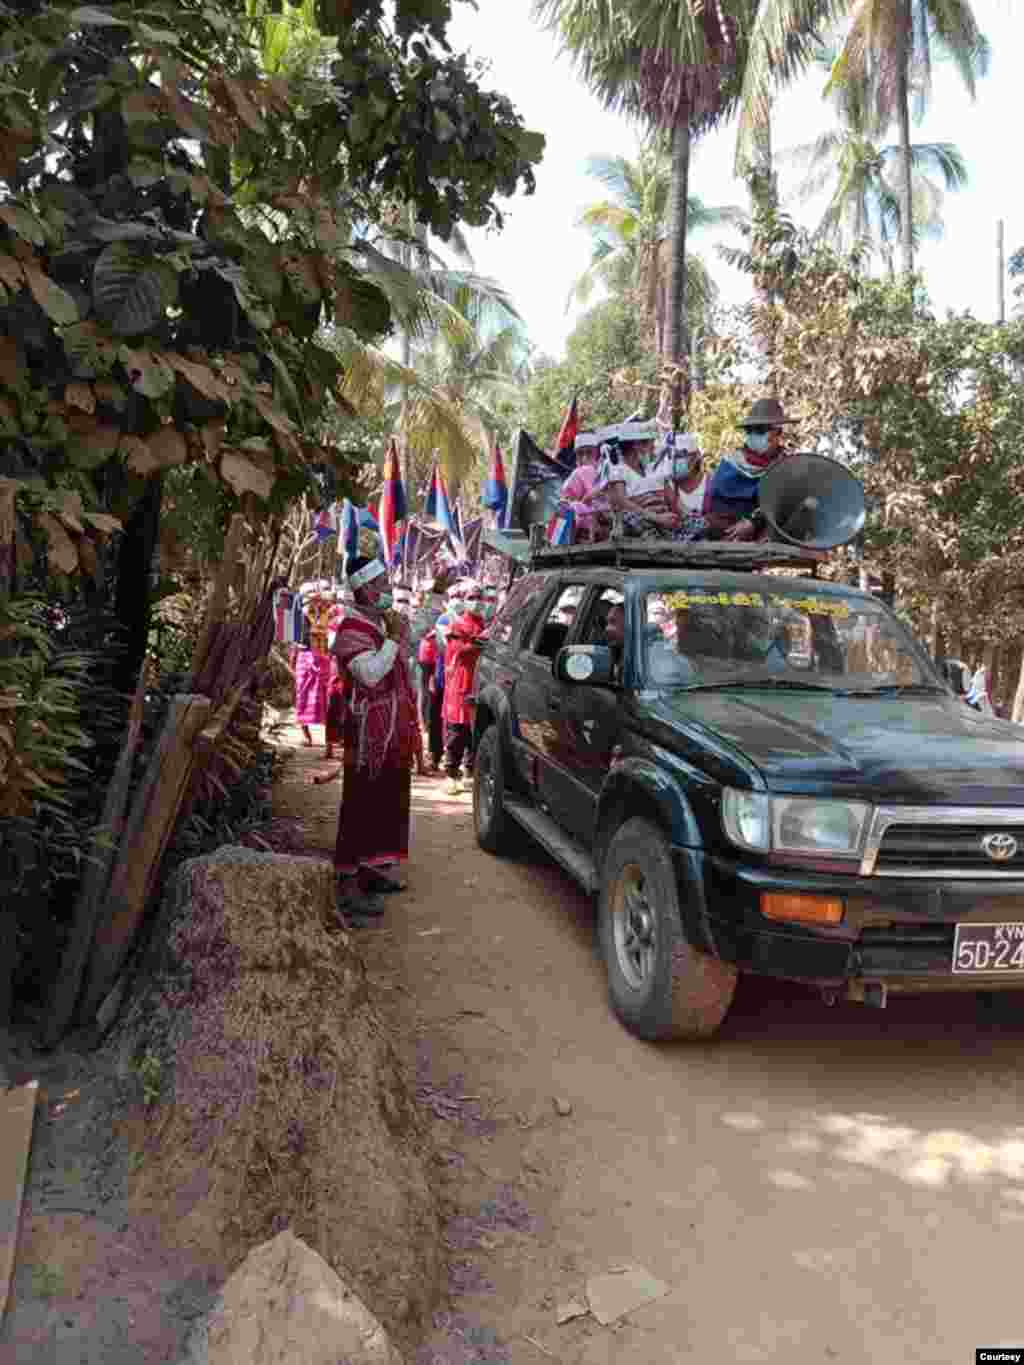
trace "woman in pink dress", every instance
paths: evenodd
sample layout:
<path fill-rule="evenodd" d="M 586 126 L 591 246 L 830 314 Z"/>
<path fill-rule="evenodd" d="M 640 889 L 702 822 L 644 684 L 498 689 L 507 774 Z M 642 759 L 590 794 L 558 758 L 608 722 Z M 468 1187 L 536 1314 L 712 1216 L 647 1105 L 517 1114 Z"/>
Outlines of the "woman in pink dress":
<path fill-rule="evenodd" d="M 569 506 L 573 512 L 576 539 L 584 538 L 590 540 L 594 539 L 595 513 L 586 500 L 593 489 L 597 474 L 598 436 L 592 432 L 579 432 L 575 438 L 574 447 L 577 464 L 573 472 L 562 485 L 560 492 L 560 502 Z"/>

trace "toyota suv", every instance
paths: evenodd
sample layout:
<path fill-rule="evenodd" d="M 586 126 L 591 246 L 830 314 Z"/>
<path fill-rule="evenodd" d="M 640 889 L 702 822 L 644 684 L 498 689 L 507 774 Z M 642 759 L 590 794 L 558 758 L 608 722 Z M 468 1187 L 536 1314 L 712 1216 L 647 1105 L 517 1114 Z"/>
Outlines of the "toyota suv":
<path fill-rule="evenodd" d="M 855 589 L 809 576 L 800 551 L 722 545 L 665 549 L 656 554 L 597 546 L 535 553 L 490 629 L 476 681 L 474 811 L 477 841 L 488 853 L 501 854 L 525 832 L 548 850 L 597 901 L 597 927 L 613 1008 L 629 1031 L 649 1040 L 709 1037 L 725 1017 L 742 971 L 808 983 L 832 1001 L 845 997 L 884 1007 L 889 992 L 1024 989 L 1024 753 L 1016 726 L 977 714 L 954 696 L 924 649 L 881 600 Z"/>

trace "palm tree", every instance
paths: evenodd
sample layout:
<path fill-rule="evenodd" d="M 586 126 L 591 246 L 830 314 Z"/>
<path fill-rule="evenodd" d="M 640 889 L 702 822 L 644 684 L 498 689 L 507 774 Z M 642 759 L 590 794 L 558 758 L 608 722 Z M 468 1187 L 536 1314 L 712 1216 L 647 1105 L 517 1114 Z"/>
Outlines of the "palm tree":
<path fill-rule="evenodd" d="M 817 231 L 840 248 L 849 248 L 866 240 L 879 247 L 891 269 L 893 247 L 902 237 L 904 202 L 901 192 L 901 149 L 895 145 L 879 145 L 887 126 L 868 79 L 850 74 L 841 82 L 831 79 L 825 91 L 837 114 L 837 126 L 810 142 L 781 153 L 780 159 L 807 167 L 797 193 L 803 198 L 814 197 L 831 184 L 833 191 Z M 950 142 L 911 145 L 913 230 L 915 244 L 922 235 L 941 236 L 943 191 L 957 191 L 967 183 L 967 169 L 960 151 Z M 816 59 L 818 67 L 833 73 L 838 56 L 833 49 L 823 48 Z M 941 178 L 941 187 L 932 176 Z"/>
<path fill-rule="evenodd" d="M 402 431 L 409 488 L 421 486 L 435 456 L 440 458 L 452 487 L 464 481 L 479 464 L 488 442 L 503 424 L 493 405 L 496 399 L 521 385 L 528 354 L 524 329 L 502 289 L 492 281 L 466 272 L 435 272 L 448 297 L 425 286 L 408 269 L 390 260 L 383 269 L 377 260 L 377 281 L 388 291 L 404 334 L 399 357 L 369 345 L 342 329 L 333 339 L 345 373 L 340 395 L 359 412 L 377 417 Z"/>
<path fill-rule="evenodd" d="M 723 119 L 734 105 L 739 90 L 738 75 L 744 68 L 744 46 L 753 22 L 756 0 L 718 0 L 712 4 L 694 5 L 688 0 L 618 0 L 618 4 L 594 4 L 592 0 L 534 0 L 534 13 L 559 36 L 586 83 L 607 106 L 671 133 L 671 188 L 668 207 L 670 230 L 670 265 L 665 336 L 662 357 L 676 377 L 669 391 L 663 392 L 662 415 L 669 420 L 666 400 L 671 399 L 671 420 L 677 425 L 689 403 L 686 242 L 691 140 Z"/>
<path fill-rule="evenodd" d="M 589 230 L 592 238 L 591 263 L 572 285 L 567 302 L 587 303 L 597 283 L 603 284 L 613 293 L 632 295 L 654 329 L 659 352 L 663 349 L 664 303 L 667 244 L 669 236 L 668 205 L 671 186 L 669 157 L 664 137 L 654 136 L 641 142 L 636 159 L 588 157 L 586 172 L 604 186 L 609 196 L 584 208 L 576 224 Z M 718 291 L 703 261 L 688 252 L 686 264 L 689 323 L 699 325 Z M 739 208 L 706 206 L 697 196 L 690 196 L 687 208 L 687 231 L 744 221 L 745 216 Z"/>
<path fill-rule="evenodd" d="M 759 129 L 767 118 L 773 90 L 812 64 L 818 52 L 816 36 L 831 24 L 842 22 L 851 25 L 833 72 L 833 81 L 840 84 L 852 79 L 869 82 L 876 91 L 877 110 L 886 127 L 894 116 L 899 123 L 899 226 L 904 274 L 912 275 L 915 227 L 914 164 L 910 131 L 912 97 L 919 118 L 930 92 L 933 49 L 952 60 L 973 97 L 978 76 L 986 72 L 990 49 L 967 0 L 853 0 L 792 0 L 768 0 L 760 6 L 749 36 L 739 102 L 741 113 L 736 155 L 737 170 L 745 166 Z"/>
<path fill-rule="evenodd" d="M 930 94 L 933 44 L 954 62 L 969 93 L 974 97 L 977 77 L 986 73 L 991 49 L 980 29 L 968 0 L 858 0 L 844 48 L 836 63 L 834 80 L 873 79 L 878 114 L 887 120 L 895 114 L 899 128 L 899 159 L 900 235 L 904 274 L 913 274 L 915 217 L 914 208 L 914 157 L 910 131 L 912 96 L 920 119 Z"/>

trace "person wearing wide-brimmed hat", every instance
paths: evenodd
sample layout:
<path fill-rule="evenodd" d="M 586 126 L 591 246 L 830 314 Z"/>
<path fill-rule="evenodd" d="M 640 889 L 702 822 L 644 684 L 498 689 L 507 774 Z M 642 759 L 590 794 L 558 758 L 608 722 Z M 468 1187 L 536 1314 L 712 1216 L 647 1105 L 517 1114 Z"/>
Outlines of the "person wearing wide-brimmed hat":
<path fill-rule="evenodd" d="M 709 533 L 712 537 L 740 541 L 754 540 L 763 533 L 763 522 L 759 508 L 759 488 L 761 476 L 783 455 L 783 428 L 797 419 L 786 418 L 781 402 L 773 398 L 763 398 L 755 401 L 740 425 L 744 432 L 744 443 L 742 448 L 721 460 L 709 483 L 706 510 Z"/>

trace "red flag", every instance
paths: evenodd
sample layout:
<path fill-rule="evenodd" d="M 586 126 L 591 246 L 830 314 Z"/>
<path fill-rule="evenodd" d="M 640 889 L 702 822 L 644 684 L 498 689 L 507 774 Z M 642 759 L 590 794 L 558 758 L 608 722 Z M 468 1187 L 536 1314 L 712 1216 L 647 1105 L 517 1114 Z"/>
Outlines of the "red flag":
<path fill-rule="evenodd" d="M 565 451 L 572 451 L 578 428 L 577 396 L 574 394 L 558 436 L 555 453 L 557 457 Z"/>

